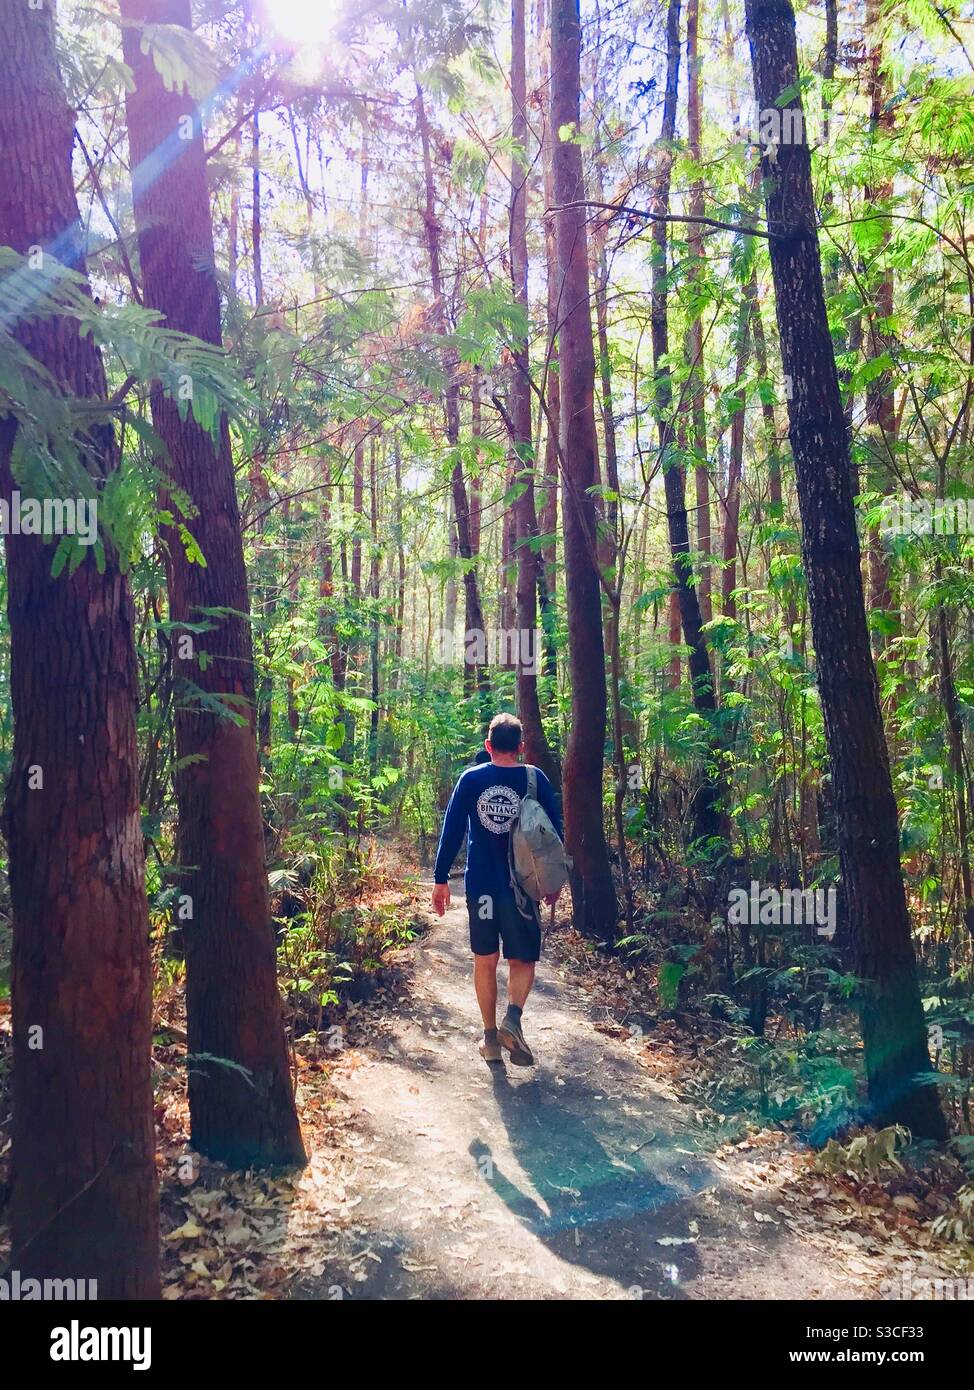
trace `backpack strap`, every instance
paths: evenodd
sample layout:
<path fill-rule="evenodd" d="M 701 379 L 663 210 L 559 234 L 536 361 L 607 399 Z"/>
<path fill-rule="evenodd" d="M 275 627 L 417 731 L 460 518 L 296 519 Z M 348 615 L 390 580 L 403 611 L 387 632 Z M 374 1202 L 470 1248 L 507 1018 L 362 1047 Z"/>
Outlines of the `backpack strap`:
<path fill-rule="evenodd" d="M 515 899 L 516 905 L 522 916 L 529 917 L 533 915 L 531 901 L 519 882 L 514 862 L 513 841 L 514 825 L 508 837 L 508 858 L 509 880 Z M 532 765 L 526 765 L 527 784 L 525 798 L 537 799 L 537 769 Z"/>
<path fill-rule="evenodd" d="M 518 911 L 524 916 L 528 916 L 530 909 L 530 902 L 519 881 L 514 862 L 513 843 L 513 831 L 508 840 L 508 858 L 509 884 L 513 893 Z"/>

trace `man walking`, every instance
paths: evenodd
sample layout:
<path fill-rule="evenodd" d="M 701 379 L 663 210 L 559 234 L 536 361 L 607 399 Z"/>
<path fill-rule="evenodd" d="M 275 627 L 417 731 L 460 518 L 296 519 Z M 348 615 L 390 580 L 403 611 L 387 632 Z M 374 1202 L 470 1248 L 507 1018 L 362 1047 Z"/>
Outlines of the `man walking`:
<path fill-rule="evenodd" d="M 442 917 L 452 901 L 447 877 L 465 835 L 468 831 L 465 888 L 476 993 L 484 1024 L 484 1041 L 479 1051 L 487 1062 L 502 1061 L 502 1047 L 508 1050 L 513 1064 L 530 1066 L 535 1061 L 522 1031 L 522 1012 L 533 983 L 541 946 L 541 926 L 535 904 L 527 899 L 528 915 L 521 912 L 510 883 L 509 837 L 528 787 L 528 768 L 519 762 L 523 744 L 522 723 L 510 714 L 498 714 L 491 721 L 485 746 L 490 762 L 466 770 L 457 781 L 445 814 L 434 869 L 432 907 Z M 563 830 L 552 786 L 541 770 L 536 768 L 537 798 L 561 837 Z M 497 969 L 500 945 L 509 966 L 508 1007 L 501 1025 L 497 1027 Z"/>

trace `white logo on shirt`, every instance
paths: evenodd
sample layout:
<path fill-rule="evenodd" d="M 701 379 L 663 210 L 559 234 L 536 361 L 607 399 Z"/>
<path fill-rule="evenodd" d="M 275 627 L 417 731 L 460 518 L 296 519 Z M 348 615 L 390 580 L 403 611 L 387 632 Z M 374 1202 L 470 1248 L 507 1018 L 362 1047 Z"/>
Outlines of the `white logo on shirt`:
<path fill-rule="evenodd" d="M 510 787 L 499 785 L 495 785 L 486 789 L 479 797 L 476 806 L 478 817 L 482 825 L 491 832 L 501 834 L 508 832 L 519 814 L 520 798 Z"/>

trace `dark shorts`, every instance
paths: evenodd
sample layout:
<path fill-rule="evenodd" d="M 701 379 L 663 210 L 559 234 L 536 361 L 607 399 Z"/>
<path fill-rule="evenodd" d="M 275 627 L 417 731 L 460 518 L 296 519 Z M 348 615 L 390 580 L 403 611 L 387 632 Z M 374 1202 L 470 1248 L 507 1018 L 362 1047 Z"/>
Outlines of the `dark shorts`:
<path fill-rule="evenodd" d="M 511 892 L 479 898 L 467 896 L 471 950 L 476 955 L 489 955 L 497 952 L 502 943 L 504 959 L 537 962 L 541 953 L 541 928 L 536 909 L 528 919 L 522 915 Z"/>

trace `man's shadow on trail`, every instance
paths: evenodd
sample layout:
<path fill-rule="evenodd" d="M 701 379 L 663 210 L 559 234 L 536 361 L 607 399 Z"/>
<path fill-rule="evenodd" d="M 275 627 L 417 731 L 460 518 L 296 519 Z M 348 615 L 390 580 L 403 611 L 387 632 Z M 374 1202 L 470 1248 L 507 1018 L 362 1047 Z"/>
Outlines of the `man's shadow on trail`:
<path fill-rule="evenodd" d="M 500 1168 L 487 1143 L 477 1139 L 468 1147 L 484 1178 L 522 1225 L 561 1259 L 617 1281 L 637 1298 L 646 1295 L 678 1299 L 687 1297 L 681 1286 L 697 1276 L 701 1265 L 687 1225 L 694 1215 L 693 1196 L 714 1183 L 714 1175 L 701 1160 L 675 1150 L 672 1137 L 659 1132 L 641 1149 L 613 1157 L 577 1111 L 558 1104 L 551 1094 L 552 1077 L 539 1075 L 513 1086 L 502 1063 L 490 1065 L 495 1099 L 517 1162 L 541 1200 L 520 1189 Z M 572 1090 L 584 1109 L 603 1115 L 593 1092 L 576 1084 Z M 619 1120 L 605 1115 L 605 1131 L 620 1130 Z M 650 1167 L 643 1154 L 653 1144 Z"/>

